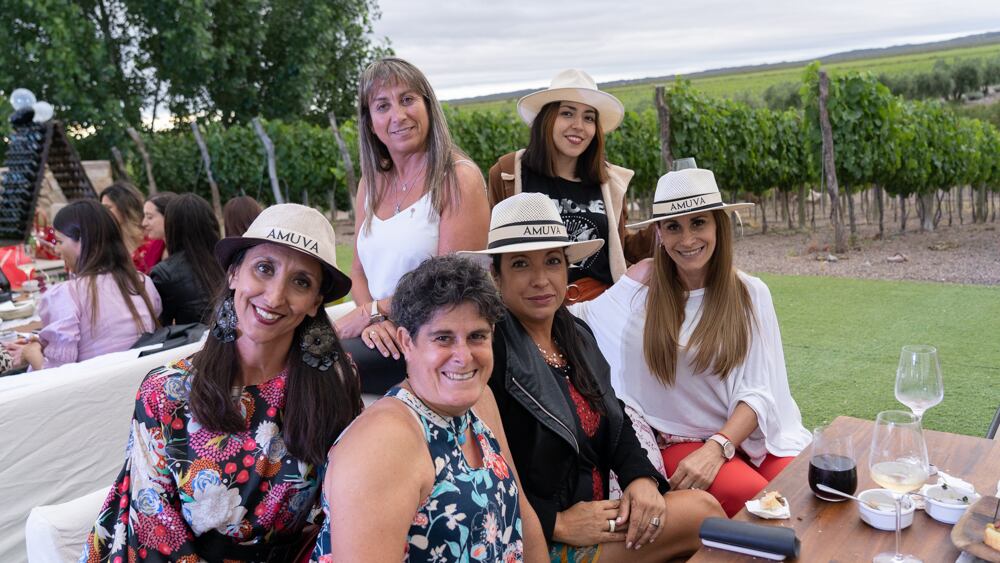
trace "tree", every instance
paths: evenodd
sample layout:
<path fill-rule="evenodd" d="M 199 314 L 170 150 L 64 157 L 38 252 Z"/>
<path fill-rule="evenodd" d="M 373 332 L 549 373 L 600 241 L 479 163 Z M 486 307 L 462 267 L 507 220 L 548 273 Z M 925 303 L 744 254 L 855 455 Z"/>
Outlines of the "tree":
<path fill-rule="evenodd" d="M 0 9 L 0 83 L 6 88 L 24 85 L 54 104 L 69 130 L 95 129 L 98 138 L 87 143 L 100 148 L 102 158 L 113 144 L 123 144 L 125 128 L 148 129 L 141 116 L 143 107 L 157 110 L 163 104 L 180 117 L 202 112 L 230 124 L 248 121 L 254 117 L 293 120 L 308 116 L 316 123 L 323 123 L 329 110 L 345 116 L 353 113 L 357 79 L 366 62 L 389 51 L 387 45 L 372 40 L 372 21 L 379 16 L 375 0 L 81 0 L 74 2 L 19 0 Z"/>
<path fill-rule="evenodd" d="M 963 94 L 977 90 L 981 84 L 979 64 L 978 60 L 964 60 L 953 68 L 952 72 L 953 88 L 952 94 L 955 100 L 960 100 Z"/>

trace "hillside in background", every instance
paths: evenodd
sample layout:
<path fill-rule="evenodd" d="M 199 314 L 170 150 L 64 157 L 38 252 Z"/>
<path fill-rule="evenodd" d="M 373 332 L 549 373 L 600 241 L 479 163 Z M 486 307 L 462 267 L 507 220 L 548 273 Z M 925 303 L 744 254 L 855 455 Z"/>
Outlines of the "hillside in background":
<path fill-rule="evenodd" d="M 684 75 L 695 87 L 709 95 L 759 100 L 769 86 L 787 82 L 799 83 L 804 67 L 814 60 L 820 60 L 830 72 L 863 71 L 891 75 L 930 71 L 939 59 L 950 62 L 967 59 L 982 59 L 1000 56 L 1000 32 L 990 32 L 938 42 L 848 51 L 808 60 L 715 69 Z M 619 97 L 628 109 L 639 111 L 652 106 L 653 91 L 656 85 L 672 82 L 677 75 L 663 76 L 601 83 L 599 87 Z M 470 109 L 513 109 L 516 99 L 534 90 L 530 89 L 448 101 L 452 105 Z"/>

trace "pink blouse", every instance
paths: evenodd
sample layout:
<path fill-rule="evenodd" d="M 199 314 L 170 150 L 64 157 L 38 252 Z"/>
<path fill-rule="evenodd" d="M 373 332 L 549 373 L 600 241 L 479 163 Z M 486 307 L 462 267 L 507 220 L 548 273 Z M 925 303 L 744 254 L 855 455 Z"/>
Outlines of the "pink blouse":
<path fill-rule="evenodd" d="M 44 328 L 38 333 L 43 345 L 43 369 L 88 359 L 107 353 L 128 350 L 142 333 L 154 330 L 155 321 L 162 309 L 160 297 L 151 279 L 143 275 L 145 289 L 154 310 L 150 312 L 141 296 L 130 296 L 142 322 L 142 327 L 137 326 L 111 274 L 102 274 L 93 278 L 81 278 L 71 279 L 53 287 L 43 295 L 39 303 L 39 315 Z M 97 319 L 92 319 L 90 297 L 90 279 L 97 285 L 98 313 Z"/>

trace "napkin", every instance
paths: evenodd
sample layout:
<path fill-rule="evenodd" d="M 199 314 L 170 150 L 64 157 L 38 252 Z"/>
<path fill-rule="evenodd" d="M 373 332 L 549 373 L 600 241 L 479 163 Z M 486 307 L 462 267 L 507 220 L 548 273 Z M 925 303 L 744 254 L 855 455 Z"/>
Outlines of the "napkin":
<path fill-rule="evenodd" d="M 706 546 L 773 560 L 783 560 L 787 557 L 797 558 L 800 550 L 800 542 L 793 529 L 776 526 L 763 525 L 731 520 L 724 518 L 706 518 L 698 531 L 702 542 Z"/>
<path fill-rule="evenodd" d="M 745 505 L 748 511 L 761 518 L 768 519 L 786 519 L 790 518 L 790 511 L 787 499 L 780 497 L 781 501 L 778 507 L 769 510 L 762 507 L 761 499 L 755 499 L 746 501 Z"/>

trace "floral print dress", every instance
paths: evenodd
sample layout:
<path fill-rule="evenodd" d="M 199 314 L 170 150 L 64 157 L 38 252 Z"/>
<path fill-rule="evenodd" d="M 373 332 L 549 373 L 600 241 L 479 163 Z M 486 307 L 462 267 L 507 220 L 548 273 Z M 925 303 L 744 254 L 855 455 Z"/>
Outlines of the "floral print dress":
<path fill-rule="evenodd" d="M 236 545 L 282 544 L 294 536 L 289 529 L 301 511 L 310 509 L 319 481 L 316 468 L 290 455 L 283 440 L 282 422 L 285 400 L 286 371 L 259 385 L 233 388 L 246 422 L 246 431 L 234 434 L 209 431 L 194 420 L 188 402 L 192 377 L 190 358 L 149 372 L 139 387 L 124 466 L 104 503 L 84 548 L 81 561 L 112 563 L 137 560 L 199 562 L 198 545 L 206 534 Z"/>
<path fill-rule="evenodd" d="M 400 400 L 410 408 L 420 420 L 436 472 L 435 486 L 418 509 L 408 532 L 402 560 L 410 563 L 481 562 L 512 563 L 523 561 L 522 523 L 519 506 L 519 492 L 513 475 L 501 454 L 499 444 L 492 432 L 471 410 L 464 416 L 449 420 L 434 412 L 410 391 L 397 386 L 389 390 L 386 396 Z M 483 453 L 483 468 L 472 468 L 467 463 L 458 439 L 470 425 Z M 329 519 L 327 516 L 312 557 L 322 563 L 331 563 Z M 329 517 L 329 509 L 324 498 L 323 507 Z"/>

